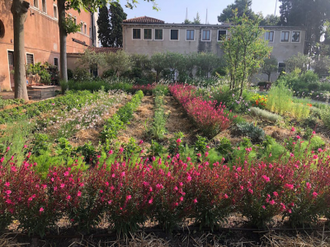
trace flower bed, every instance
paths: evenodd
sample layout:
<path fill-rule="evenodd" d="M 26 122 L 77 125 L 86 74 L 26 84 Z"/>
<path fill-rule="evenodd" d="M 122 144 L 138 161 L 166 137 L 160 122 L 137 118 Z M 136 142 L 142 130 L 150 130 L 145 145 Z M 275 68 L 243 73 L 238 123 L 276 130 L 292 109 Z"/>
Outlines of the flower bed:
<path fill-rule="evenodd" d="M 171 93 L 182 105 L 186 111 L 189 116 L 193 119 L 197 126 L 206 136 L 211 137 L 215 135 L 221 131 L 229 127 L 230 123 L 228 116 L 225 112 L 226 106 L 220 102 L 219 105 L 217 101 L 207 101 L 200 97 L 196 95 L 196 89 L 194 86 L 175 85 L 168 87 Z"/>
<path fill-rule="evenodd" d="M 73 227 L 79 230 L 88 231 L 99 224 L 104 215 L 116 232 L 126 233 L 137 230 L 139 224 L 149 220 L 156 220 L 165 230 L 170 231 L 178 224 L 190 217 L 203 226 L 214 228 L 230 213 L 239 213 L 248 218 L 251 225 L 262 228 L 276 215 L 288 216 L 289 222 L 294 226 L 315 223 L 320 215 L 330 216 L 330 157 L 323 152 L 298 161 L 293 156 L 288 162 L 266 163 L 246 162 L 238 163 L 231 168 L 218 162 L 211 165 L 206 161 L 199 163 L 192 163 L 189 158 L 181 161 L 179 155 L 163 159 L 141 160 L 137 162 L 123 162 L 110 150 L 106 157 L 99 157 L 97 162 L 98 166 L 88 169 L 76 163 L 69 167 L 52 167 L 44 174 L 37 173 L 38 164 L 31 164 L 26 159 L 21 166 L 12 161 L 5 165 L 0 160 L 0 207 L 1 227 L 5 228 L 13 220 L 18 220 L 19 227 L 30 234 L 43 234 L 61 218 L 68 217 Z M 119 154 L 123 154 L 123 149 L 119 149 Z"/>

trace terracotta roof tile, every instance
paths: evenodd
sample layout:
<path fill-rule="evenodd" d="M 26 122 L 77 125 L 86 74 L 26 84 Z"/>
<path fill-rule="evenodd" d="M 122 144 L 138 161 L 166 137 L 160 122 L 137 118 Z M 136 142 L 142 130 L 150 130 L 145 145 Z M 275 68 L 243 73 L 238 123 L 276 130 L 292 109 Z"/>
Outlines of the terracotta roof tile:
<path fill-rule="evenodd" d="M 123 21 L 125 23 L 135 23 L 152 24 L 164 24 L 165 22 L 161 20 L 154 18 L 146 16 L 142 16 L 144 17 L 140 17 L 128 19 Z"/>

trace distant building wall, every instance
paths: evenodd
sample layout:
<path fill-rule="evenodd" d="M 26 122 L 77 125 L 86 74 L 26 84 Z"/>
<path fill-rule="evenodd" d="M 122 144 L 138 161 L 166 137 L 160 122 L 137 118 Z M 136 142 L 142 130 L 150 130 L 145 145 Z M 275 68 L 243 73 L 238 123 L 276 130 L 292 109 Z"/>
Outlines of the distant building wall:
<path fill-rule="evenodd" d="M 221 57 L 223 54 L 221 47 L 221 39 L 229 33 L 230 29 L 230 25 L 226 24 L 220 25 L 205 25 L 177 24 L 161 23 L 162 21 L 148 17 L 140 17 L 124 21 L 123 26 L 123 47 L 126 52 L 130 54 L 146 54 L 150 56 L 157 52 L 177 52 L 183 54 L 187 54 L 195 52 L 208 52 L 216 54 Z M 273 47 L 272 55 L 277 59 L 279 64 L 283 65 L 286 60 L 299 53 L 304 53 L 305 41 L 305 32 L 303 28 L 297 27 L 268 26 L 263 28 L 267 31 L 263 38 L 269 41 L 269 46 Z M 267 75 L 259 74 L 251 79 L 253 81 L 267 81 Z M 278 71 L 271 76 L 272 81 L 276 80 L 279 74 Z M 155 23 L 150 23 L 150 19 Z M 163 33 L 160 38 L 159 33 Z"/>
<path fill-rule="evenodd" d="M 33 61 L 33 63 L 42 62 L 42 63 L 47 62 L 51 64 L 60 63 L 60 50 L 57 6 L 56 1 L 50 0 L 27 0 L 30 2 L 30 6 L 25 24 L 25 41 L 26 63 L 29 61 Z M 0 26 L 3 22 L 4 30 L 4 35 L 1 35 L 1 27 L 0 30 L 0 90 L 8 90 L 12 88 L 14 84 L 10 71 L 12 67 L 11 53 L 14 48 L 13 44 L 14 40 L 13 33 L 13 17 L 10 10 L 11 6 L 11 1 L 6 1 L 0 0 Z M 69 10 L 68 13 L 76 18 L 77 24 L 81 25 L 81 30 L 76 33 L 68 35 L 67 40 L 67 53 L 78 53 L 83 52 L 88 47 L 92 46 L 92 17 L 91 13 L 82 10 L 80 14 L 77 11 Z"/>

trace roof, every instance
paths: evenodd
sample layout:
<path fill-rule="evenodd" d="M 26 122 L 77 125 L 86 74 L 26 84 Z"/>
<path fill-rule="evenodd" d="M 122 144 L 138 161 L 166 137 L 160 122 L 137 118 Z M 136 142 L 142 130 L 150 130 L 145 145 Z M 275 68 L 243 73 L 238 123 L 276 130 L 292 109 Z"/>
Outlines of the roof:
<path fill-rule="evenodd" d="M 140 17 L 128 19 L 123 21 L 123 23 L 135 23 L 152 24 L 164 24 L 165 22 L 161 20 L 154 18 L 146 16 L 142 16 L 144 17 Z"/>

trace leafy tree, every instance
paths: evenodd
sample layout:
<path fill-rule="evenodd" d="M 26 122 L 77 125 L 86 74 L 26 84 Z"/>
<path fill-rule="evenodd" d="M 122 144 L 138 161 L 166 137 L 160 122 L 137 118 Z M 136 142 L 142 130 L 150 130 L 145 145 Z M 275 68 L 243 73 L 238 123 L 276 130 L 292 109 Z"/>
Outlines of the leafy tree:
<path fill-rule="evenodd" d="M 163 53 L 154 53 L 151 57 L 151 64 L 152 68 L 156 71 L 156 82 L 158 82 L 160 78 L 160 75 L 165 68 L 165 57 Z"/>
<path fill-rule="evenodd" d="M 103 47 L 109 47 L 111 38 L 110 37 L 110 31 L 109 12 L 107 6 L 103 6 L 103 7 L 99 9 L 98 20 L 97 19 L 98 31 L 98 37 Z"/>
<path fill-rule="evenodd" d="M 200 17 L 198 12 L 197 11 L 196 18 L 194 18 L 194 22 L 193 20 L 192 24 L 201 24 L 201 22 Z"/>
<path fill-rule="evenodd" d="M 280 24 L 280 17 L 278 16 L 272 15 L 268 15 L 262 19 L 260 23 L 260 26 L 276 26 Z"/>
<path fill-rule="evenodd" d="M 328 76 L 330 71 L 330 56 L 323 56 L 319 58 L 320 59 L 316 61 L 314 67 L 314 72 L 320 77 L 324 76 Z"/>
<path fill-rule="evenodd" d="M 307 70 L 307 66 L 310 62 L 310 58 L 308 56 L 301 53 L 299 53 L 296 55 L 291 57 L 287 60 L 285 62 L 286 66 L 286 70 L 289 72 L 291 72 L 295 70 L 296 68 L 300 69 L 301 72 L 306 72 Z"/>
<path fill-rule="evenodd" d="M 105 67 L 108 69 L 112 69 L 119 78 L 123 72 L 127 71 L 131 67 L 132 63 L 129 55 L 125 52 L 121 50 L 114 53 L 112 52 L 107 53 L 104 55 L 105 63 Z"/>
<path fill-rule="evenodd" d="M 242 17 L 244 15 L 248 18 L 252 19 L 256 19 L 257 15 L 251 10 L 252 0 L 235 0 L 235 3 L 232 4 L 227 6 L 218 17 L 218 22 L 225 22 L 235 17 L 235 10 L 238 17 Z"/>
<path fill-rule="evenodd" d="M 209 77 L 209 73 L 210 75 L 216 67 L 217 68 L 219 65 L 219 57 L 212 53 L 205 53 L 201 52 L 203 53 L 198 53 L 195 59 L 196 61 L 196 66 L 198 67 L 198 71 L 199 75 Z"/>
<path fill-rule="evenodd" d="M 264 74 L 266 74 L 268 77 L 268 81 L 270 81 L 271 75 L 272 73 L 277 71 L 278 62 L 276 58 L 274 56 L 270 56 L 270 57 L 264 59 L 264 64 L 263 64 L 261 72 Z"/>
<path fill-rule="evenodd" d="M 184 24 L 192 24 L 192 23 L 189 19 L 185 19 L 183 23 Z"/>
<path fill-rule="evenodd" d="M 122 26 L 123 20 L 126 20 L 127 16 L 127 15 L 123 10 L 123 9 L 119 3 L 115 3 L 115 4 L 110 5 L 110 18 L 111 16 L 110 23 L 111 23 L 110 30 L 110 46 L 113 47 L 122 47 L 123 40 L 122 31 Z"/>
<path fill-rule="evenodd" d="M 281 4 L 280 9 L 281 17 L 281 24 L 285 26 L 301 26 L 305 27 L 306 31 L 306 38 L 309 45 L 309 53 L 312 53 L 314 47 L 316 43 L 320 41 L 320 38 L 323 32 L 323 27 L 325 23 L 330 17 L 330 0 L 280 0 Z"/>
<path fill-rule="evenodd" d="M 264 59 L 268 56 L 272 49 L 272 48 L 268 46 L 267 41 L 259 38 L 264 34 L 264 30 L 259 27 L 260 20 L 259 18 L 253 19 L 249 18 L 244 14 L 240 18 L 235 10 L 234 18 L 231 20 L 234 25 L 230 28 L 228 38 L 222 41 L 222 47 L 227 64 L 226 68 L 230 76 L 230 89 L 240 89 L 240 96 L 242 96 L 244 86 L 248 78 L 262 66 Z"/>
<path fill-rule="evenodd" d="M 107 4 L 113 4 L 118 3 L 118 0 L 57 0 L 58 11 L 58 15 L 59 19 L 58 22 L 59 27 L 60 43 L 60 71 L 62 80 L 67 81 L 67 69 L 66 46 L 66 40 L 68 33 L 66 27 L 66 10 L 73 9 L 79 12 L 83 9 L 87 11 L 95 12 L 98 8 L 106 5 Z M 136 7 L 137 0 L 127 0 L 126 8 L 127 7 L 131 8 Z M 155 2 L 155 0 L 143 0 L 149 2 Z M 155 3 L 153 9 L 157 9 Z M 21 0 L 15 0 L 18 1 L 23 1 Z"/>

